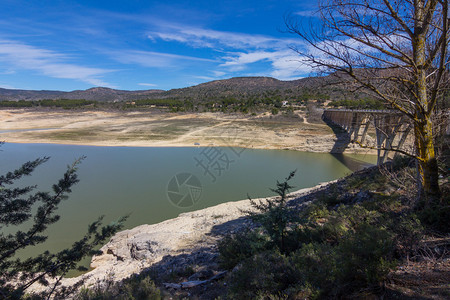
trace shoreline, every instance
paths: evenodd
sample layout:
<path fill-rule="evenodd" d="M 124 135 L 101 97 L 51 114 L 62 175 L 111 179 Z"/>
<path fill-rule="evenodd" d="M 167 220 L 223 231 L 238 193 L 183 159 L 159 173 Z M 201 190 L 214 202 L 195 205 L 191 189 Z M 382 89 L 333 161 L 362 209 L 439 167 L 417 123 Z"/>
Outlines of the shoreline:
<path fill-rule="evenodd" d="M 236 232 L 240 227 L 234 223 L 239 220 L 245 223 L 245 213 L 241 210 L 251 210 L 250 202 L 248 199 L 231 201 L 194 211 L 181 213 L 177 217 L 153 224 L 143 224 L 136 227 L 118 232 L 104 245 L 100 249 L 102 254 L 92 257 L 90 265 L 92 270 L 79 276 L 70 278 L 64 278 L 61 282 L 63 286 L 71 286 L 81 279 L 85 280 L 85 287 L 94 286 L 108 280 L 119 281 L 144 271 L 163 260 L 163 258 L 192 253 L 201 248 L 214 248 L 216 243 L 224 235 Z M 320 183 L 312 187 L 305 188 L 289 193 L 288 202 L 304 197 L 329 185 L 340 179 Z M 35 284 L 29 290 L 34 291 L 41 291 L 45 289 L 42 285 Z M 276 196 L 252 199 L 256 201 L 276 198 Z M 220 231 L 220 234 L 210 234 L 214 231 Z M 310 201 L 303 204 L 307 205 Z"/>
<path fill-rule="evenodd" d="M 335 134 L 325 123 L 309 123 L 304 118 L 304 112 L 297 112 L 291 116 L 279 115 L 275 116 L 265 113 L 256 116 L 215 113 L 185 113 L 181 114 L 158 112 L 76 111 L 33 111 L 8 109 L 0 111 L 1 140 L 13 143 L 31 143 L 115 147 L 239 147 L 253 149 L 279 149 L 324 153 L 338 153 L 373 154 L 377 151 L 361 148 L 348 142 L 345 138 Z"/>
<path fill-rule="evenodd" d="M 347 148 L 343 151 L 328 151 L 321 149 L 315 150 L 310 147 L 305 147 L 300 145 L 294 146 L 279 147 L 272 145 L 245 146 L 237 144 L 217 144 L 215 143 L 195 145 L 190 143 L 172 143 L 148 144 L 138 143 L 134 144 L 129 142 L 123 144 L 119 143 L 97 143 L 99 142 L 90 143 L 85 141 L 75 142 L 76 141 L 69 142 L 47 141 L 15 141 L 11 142 L 7 141 L 1 141 L 5 144 L 34 144 L 51 145 L 74 146 L 101 147 L 146 148 L 194 148 L 217 147 L 228 147 L 261 150 L 286 150 L 303 152 L 318 153 L 343 154 L 375 155 L 377 155 L 376 150 L 370 149 L 364 149 L 357 146 Z"/>

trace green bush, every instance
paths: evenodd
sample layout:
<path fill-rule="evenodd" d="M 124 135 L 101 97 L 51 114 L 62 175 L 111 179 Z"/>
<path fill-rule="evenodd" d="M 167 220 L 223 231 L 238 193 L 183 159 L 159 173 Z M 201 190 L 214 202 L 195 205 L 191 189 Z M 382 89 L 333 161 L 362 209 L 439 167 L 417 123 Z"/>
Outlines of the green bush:
<path fill-rule="evenodd" d="M 267 249 L 268 247 L 268 239 L 257 231 L 245 230 L 245 231 L 232 235 L 227 236 L 219 242 L 218 246 L 220 255 L 219 258 L 220 266 L 225 269 L 231 270 L 238 264 L 244 260 L 250 257 Z"/>
<path fill-rule="evenodd" d="M 31 107 L 33 106 L 33 102 L 32 101 L 28 101 L 22 100 L 17 101 L 3 100 L 5 101 L 0 101 L 0 107 L 12 107 L 16 108 Z"/>
<path fill-rule="evenodd" d="M 40 100 L 36 102 L 39 106 L 46 107 L 58 107 L 66 109 L 68 109 L 85 106 L 90 105 L 97 103 L 96 101 L 92 101 L 83 99 L 47 99 L 43 100 Z"/>
<path fill-rule="evenodd" d="M 232 299 L 255 299 L 258 295 L 265 294 L 276 294 L 281 296 L 288 287 L 297 283 L 298 276 L 289 263 L 288 259 L 277 251 L 270 251 L 255 255 L 247 259 L 233 271 L 230 277 L 230 284 L 229 297 Z"/>
<path fill-rule="evenodd" d="M 249 214 L 255 223 L 260 225 L 259 230 L 248 231 L 225 238 L 219 246 L 221 265 L 232 271 L 228 277 L 230 289 L 229 294 L 230 298 L 247 299 L 296 299 L 339 298 L 344 296 L 363 297 L 362 293 L 370 293 L 379 290 L 381 283 L 386 280 L 388 274 L 397 264 L 397 259 L 415 253 L 426 229 L 431 227 L 447 233 L 449 213 L 448 199 L 427 207 L 419 207 L 414 210 L 414 202 L 405 196 L 405 192 L 386 193 L 387 175 L 382 174 L 377 170 L 372 170 L 351 176 L 344 182 L 337 183 L 326 193 L 317 193 L 317 200 L 298 211 L 287 205 L 285 196 L 290 187 L 288 181 L 294 176 L 294 172 L 282 183 L 278 182 L 275 190 L 280 197 L 251 204 L 257 212 Z M 401 161 L 395 161 L 389 172 L 400 172 L 410 165 Z"/>
<path fill-rule="evenodd" d="M 355 228 L 355 232 L 350 234 L 343 239 L 336 249 L 337 255 L 337 261 L 340 269 L 336 276 L 337 280 L 344 286 L 351 283 L 355 286 L 360 288 L 379 283 L 384 280 L 390 269 L 395 265 L 393 261 L 394 246 L 393 239 L 393 233 L 386 229 L 363 223 L 363 224 Z"/>
<path fill-rule="evenodd" d="M 318 296 L 323 293 L 323 290 L 331 290 L 335 287 L 337 269 L 335 256 L 336 254 L 331 247 L 325 244 L 313 242 L 305 244 L 290 256 L 290 263 L 300 274 L 299 279 L 303 284 L 301 288 L 308 286 L 313 288 L 314 293 Z"/>
<path fill-rule="evenodd" d="M 439 231 L 443 233 L 450 233 L 450 222 L 449 224 L 450 216 L 450 205 L 448 197 L 443 193 L 442 199 L 443 197 L 442 203 L 432 203 L 428 205 L 422 202 L 418 205 L 417 212 L 418 216 L 422 223 L 435 230 Z"/>
<path fill-rule="evenodd" d="M 261 225 L 265 232 L 268 236 L 271 244 L 283 253 L 284 253 L 288 250 L 287 239 L 292 228 L 289 227 L 299 217 L 295 213 L 286 206 L 287 195 L 293 186 L 289 185 L 289 181 L 294 177 L 296 171 L 292 171 L 289 175 L 282 183 L 277 181 L 277 185 L 276 189 L 271 189 L 271 191 L 276 193 L 279 197 L 263 200 L 257 202 L 249 198 L 251 205 L 256 211 L 249 211 L 247 212 L 255 223 Z"/>

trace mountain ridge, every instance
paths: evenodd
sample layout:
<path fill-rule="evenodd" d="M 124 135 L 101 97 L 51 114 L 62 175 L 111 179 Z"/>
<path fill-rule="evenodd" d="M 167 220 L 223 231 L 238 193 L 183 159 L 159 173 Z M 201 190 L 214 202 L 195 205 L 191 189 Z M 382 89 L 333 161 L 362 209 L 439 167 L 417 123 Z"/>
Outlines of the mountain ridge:
<path fill-rule="evenodd" d="M 84 90 L 65 91 L 51 90 L 36 90 L 10 89 L 0 88 L 0 101 L 6 100 L 13 101 L 23 100 L 28 101 L 50 99 L 80 99 L 110 102 L 119 101 L 125 101 L 152 98 L 195 98 L 217 96 L 232 96 L 236 97 L 240 95 L 259 94 L 269 91 L 280 90 L 284 91 L 289 90 L 310 89 L 314 90 L 330 81 L 329 77 L 310 77 L 289 81 L 284 81 L 269 77 L 233 77 L 228 79 L 216 80 L 211 81 L 192 86 L 168 90 L 153 89 L 145 90 L 122 90 L 103 87 L 94 87 Z"/>

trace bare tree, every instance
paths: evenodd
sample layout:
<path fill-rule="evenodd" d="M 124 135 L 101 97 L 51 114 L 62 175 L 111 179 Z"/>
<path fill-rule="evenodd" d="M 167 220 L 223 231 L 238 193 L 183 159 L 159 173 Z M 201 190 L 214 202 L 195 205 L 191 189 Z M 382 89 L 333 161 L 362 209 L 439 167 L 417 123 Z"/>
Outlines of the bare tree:
<path fill-rule="evenodd" d="M 312 20 L 307 28 L 301 25 L 298 18 L 290 16 L 286 20 L 288 30 L 302 37 L 310 47 L 307 51 L 295 50 L 303 56 L 302 60 L 322 72 L 337 75 L 344 83 L 365 89 L 369 94 L 380 99 L 388 106 L 405 114 L 414 125 L 415 153 L 410 154 L 418 159 L 421 188 L 425 194 L 434 197 L 439 196 L 438 171 L 433 138 L 433 117 L 438 99 L 442 99 L 449 84 L 449 73 L 447 69 L 449 62 L 448 46 L 449 42 L 449 21 L 448 0 L 320 0 L 317 15 L 320 21 Z"/>

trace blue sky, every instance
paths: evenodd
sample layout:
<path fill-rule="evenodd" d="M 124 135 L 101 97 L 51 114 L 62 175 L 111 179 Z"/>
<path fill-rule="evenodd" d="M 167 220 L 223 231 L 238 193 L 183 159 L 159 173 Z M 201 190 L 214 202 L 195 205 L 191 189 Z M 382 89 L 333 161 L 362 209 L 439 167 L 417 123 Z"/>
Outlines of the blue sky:
<path fill-rule="evenodd" d="M 180 88 L 208 81 L 239 76 L 269 76 L 284 80 L 309 76 L 310 69 L 299 62 L 299 57 L 289 46 L 302 47 L 302 41 L 296 36 L 284 32 L 283 16 L 289 13 L 307 19 L 314 9 L 317 1 L 281 0 L 242 1 L 231 0 L 185 1 L 177 0 L 161 1 L 138 0 L 116 1 L 46 1 L 2 0 L 0 6 L 2 13 L 0 20 L 0 88 L 28 89 L 73 90 L 101 86 L 127 90 Z"/>

